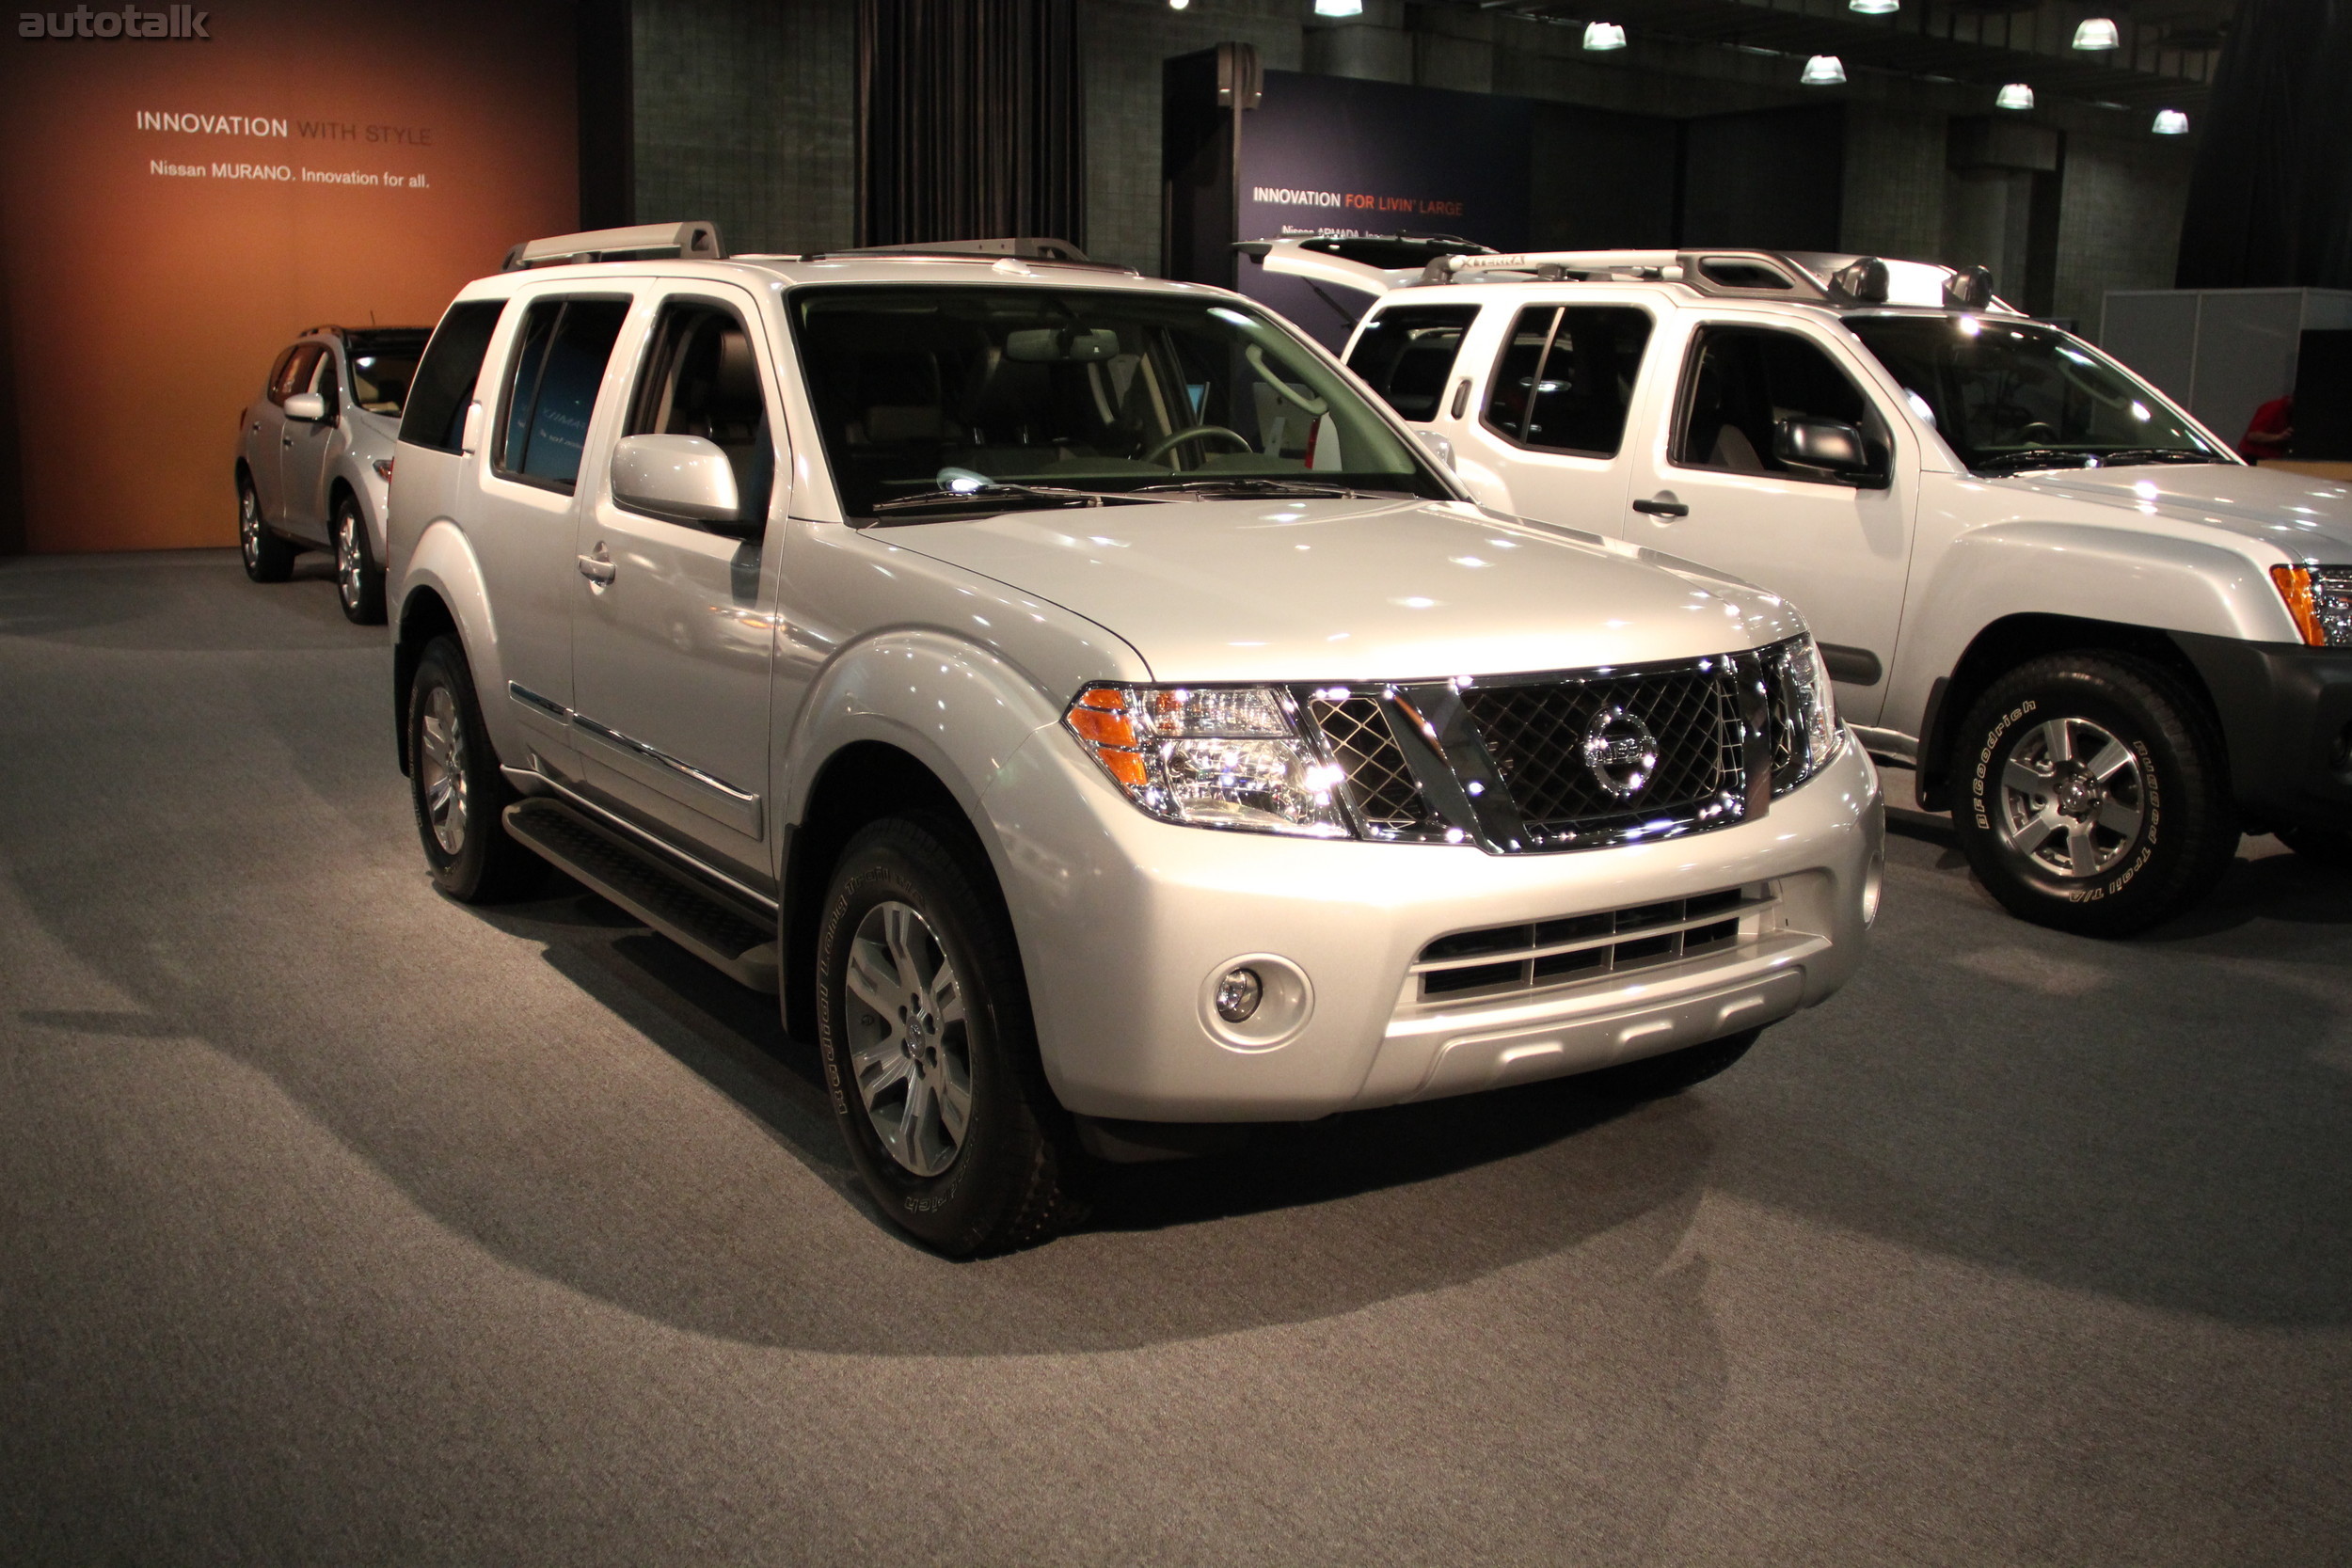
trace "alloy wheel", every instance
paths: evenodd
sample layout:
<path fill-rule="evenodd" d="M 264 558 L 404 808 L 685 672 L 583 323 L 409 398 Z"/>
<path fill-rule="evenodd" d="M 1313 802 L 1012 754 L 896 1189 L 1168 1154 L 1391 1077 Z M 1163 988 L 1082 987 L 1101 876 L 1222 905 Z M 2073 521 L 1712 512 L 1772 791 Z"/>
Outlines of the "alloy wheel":
<path fill-rule="evenodd" d="M 883 901 L 866 912 L 850 943 L 846 978 L 850 1056 L 864 1110 L 884 1148 L 896 1163 L 917 1177 L 936 1177 L 954 1164 L 969 1132 L 973 1094 L 972 1060 L 962 985 L 931 927 L 917 910 L 902 902 Z"/>
<path fill-rule="evenodd" d="M 420 782 L 431 831 L 441 850 L 453 858 L 464 850 L 469 806 L 466 774 L 466 743 L 454 696 L 447 686 L 434 685 L 425 695 L 420 725 Z"/>
<path fill-rule="evenodd" d="M 244 559 L 249 570 L 258 568 L 260 557 L 261 527 L 257 498 L 250 488 L 240 490 L 239 522 L 240 545 Z"/>
<path fill-rule="evenodd" d="M 2084 718 L 2052 719 L 2023 735 L 2003 764 L 1996 826 L 2007 847 L 2042 869 L 2070 879 L 2091 879 L 2111 868 L 2137 844 L 2147 817 L 2145 782 L 2138 754 L 2106 728 Z"/>
<path fill-rule="evenodd" d="M 348 510 L 338 515 L 335 538 L 339 592 L 347 611 L 356 611 L 361 601 L 364 591 L 364 565 L 357 534 L 358 517 Z"/>

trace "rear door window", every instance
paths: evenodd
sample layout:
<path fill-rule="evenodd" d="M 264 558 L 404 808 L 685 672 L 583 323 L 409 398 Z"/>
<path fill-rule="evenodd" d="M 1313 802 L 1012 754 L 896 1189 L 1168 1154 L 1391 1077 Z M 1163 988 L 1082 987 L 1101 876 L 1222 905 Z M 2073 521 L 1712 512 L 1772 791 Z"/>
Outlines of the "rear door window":
<path fill-rule="evenodd" d="M 542 300 L 532 305 L 517 334 L 502 400 L 503 414 L 492 465 L 501 476 L 570 493 L 580 469 L 589 422 L 614 343 L 630 306 L 627 300 Z"/>
<path fill-rule="evenodd" d="M 1476 305 L 1404 306 L 1381 311 L 1368 321 L 1349 352 L 1347 363 L 1406 420 L 1425 422 L 1438 419 L 1463 337 L 1477 316 Z"/>
<path fill-rule="evenodd" d="M 443 317 L 418 369 L 404 408 L 399 438 L 403 442 L 451 452 L 459 451 L 466 410 L 471 402 L 487 347 L 504 309 L 502 300 L 477 300 L 453 304 Z"/>
<path fill-rule="evenodd" d="M 1653 324 L 1645 311 L 1629 306 L 1568 306 L 1524 309 L 1504 350 L 1489 397 L 1487 421 L 1501 435 L 1531 449 L 1598 457 L 1615 457 L 1621 447 L 1626 420 Z"/>

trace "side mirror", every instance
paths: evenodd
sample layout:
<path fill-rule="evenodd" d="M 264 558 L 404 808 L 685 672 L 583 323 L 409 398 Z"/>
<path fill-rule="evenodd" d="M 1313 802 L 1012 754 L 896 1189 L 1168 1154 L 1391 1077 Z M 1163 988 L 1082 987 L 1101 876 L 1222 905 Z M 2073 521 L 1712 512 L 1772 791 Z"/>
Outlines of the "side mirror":
<path fill-rule="evenodd" d="M 282 405 L 284 414 L 289 419 L 315 423 L 327 420 L 331 416 L 327 401 L 323 394 L 312 392 L 289 394 Z"/>
<path fill-rule="evenodd" d="M 1774 427 L 1774 454 L 1781 462 L 1823 470 L 1845 478 L 1865 474 L 1873 467 L 1863 435 L 1854 425 L 1836 420 L 1791 418 L 1779 420 Z"/>
<path fill-rule="evenodd" d="M 642 435 L 621 438 L 614 451 L 611 471 L 614 501 L 625 508 L 662 519 L 734 534 L 764 523 L 764 519 L 744 520 L 733 465 L 721 448 L 704 437 L 675 435 Z"/>
<path fill-rule="evenodd" d="M 1457 471 L 1455 451 L 1450 438 L 1436 432 L 1417 429 L 1415 433 L 1422 444 L 1449 473 Z"/>

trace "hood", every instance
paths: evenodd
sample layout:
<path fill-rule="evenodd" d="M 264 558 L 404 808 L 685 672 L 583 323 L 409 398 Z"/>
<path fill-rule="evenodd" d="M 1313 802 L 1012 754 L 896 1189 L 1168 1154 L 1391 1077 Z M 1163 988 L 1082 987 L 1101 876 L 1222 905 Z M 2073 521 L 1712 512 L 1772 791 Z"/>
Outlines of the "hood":
<path fill-rule="evenodd" d="M 2352 564 L 2352 484 L 2271 467 L 2214 464 L 2187 466 L 2137 465 L 2097 469 L 2045 470 L 1991 483 L 2024 486 L 2035 492 L 2209 528 L 2274 546 L 2292 559 L 2316 564 Z"/>
<path fill-rule="evenodd" d="M 1050 600 L 1115 632 L 1142 655 L 1156 680 L 1213 682 L 1416 679 L 1573 669 L 1695 657 L 1763 645 L 1803 629 L 1798 614 L 1772 594 L 1632 546 L 1505 517 L 1459 502 L 1247 499 L 1057 510 L 888 528 L 889 542 Z"/>

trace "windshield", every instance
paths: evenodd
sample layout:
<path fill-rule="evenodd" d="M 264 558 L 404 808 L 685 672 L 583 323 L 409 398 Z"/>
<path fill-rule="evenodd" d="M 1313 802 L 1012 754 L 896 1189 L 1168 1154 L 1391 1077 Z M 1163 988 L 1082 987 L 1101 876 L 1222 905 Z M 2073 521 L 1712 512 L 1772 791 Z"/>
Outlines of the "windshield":
<path fill-rule="evenodd" d="M 411 330 L 352 334 L 347 342 L 354 402 L 367 412 L 396 417 L 403 411 L 407 390 L 429 337 L 428 331 Z"/>
<path fill-rule="evenodd" d="M 1450 499 L 1454 493 L 1407 440 L 1328 366 L 1270 318 L 1236 300 L 1104 290 L 920 286 L 810 288 L 797 293 L 793 316 L 824 442 L 847 515 L 911 521 L 1013 505 L 1167 499 L 1170 491 L 1298 490 L 1330 494 L 1367 491 Z"/>
<path fill-rule="evenodd" d="M 1927 315 L 1849 315 L 1845 324 L 1910 392 L 1915 409 L 1930 420 L 1971 471 L 1999 474 L 2027 468 L 2120 463 L 2229 461 L 2217 449 L 2172 413 L 2148 386 L 2068 336 L 2040 324 L 1972 316 Z"/>

